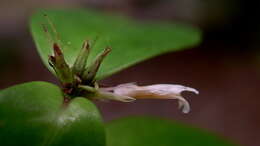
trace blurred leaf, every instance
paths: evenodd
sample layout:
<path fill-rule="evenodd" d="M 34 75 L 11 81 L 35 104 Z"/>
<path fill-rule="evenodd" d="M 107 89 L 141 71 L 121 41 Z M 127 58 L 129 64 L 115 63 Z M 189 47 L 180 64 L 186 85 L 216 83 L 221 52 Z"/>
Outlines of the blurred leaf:
<path fill-rule="evenodd" d="M 37 47 L 41 57 L 48 68 L 52 70 L 48 64 L 48 55 L 52 54 L 51 47 L 41 25 L 43 23 L 47 23 L 43 16 L 45 12 L 53 22 L 63 43 L 63 49 L 66 59 L 71 66 L 80 50 L 82 44 L 85 39 L 93 40 L 97 37 L 99 38 L 96 43 L 95 47 L 92 50 L 88 63 L 91 62 L 98 53 L 107 46 L 112 46 L 112 51 L 104 61 L 96 78 L 100 79 L 113 74 L 123 69 L 141 61 L 166 52 L 181 50 L 195 45 L 200 42 L 200 31 L 190 26 L 179 24 L 152 22 L 148 22 L 138 23 L 130 19 L 123 17 L 110 14 L 105 14 L 88 10 L 76 9 L 78 10 L 52 10 L 40 11 L 33 16 L 31 20 L 31 30 Z"/>
<path fill-rule="evenodd" d="M 128 117 L 130 118 L 125 118 L 114 121 L 108 124 L 106 128 L 107 140 L 107 146 L 232 146 L 232 144 L 221 138 L 215 135 L 205 131 L 181 124 L 172 121 L 148 117 Z"/>
<path fill-rule="evenodd" d="M 105 146 L 105 133 L 102 119 L 95 105 L 87 99 L 79 97 L 73 99 L 68 103 L 64 105 L 63 93 L 61 91 L 58 87 L 52 84 L 44 82 L 32 82 L 14 86 L 0 91 L 0 137 L 1 145 L 6 146 L 78 146 L 82 145 L 93 146 Z"/>

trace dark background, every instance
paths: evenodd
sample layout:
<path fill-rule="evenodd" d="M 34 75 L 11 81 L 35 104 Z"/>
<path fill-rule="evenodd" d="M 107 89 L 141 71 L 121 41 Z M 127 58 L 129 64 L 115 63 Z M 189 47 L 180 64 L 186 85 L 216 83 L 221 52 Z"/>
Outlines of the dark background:
<path fill-rule="evenodd" d="M 242 0 L 84 0 L 47 0 L 43 1 L 27 0 L 0 0 L 0 63 L 1 67 L 0 76 L 0 88 L 3 88 L 20 83 L 37 80 L 46 81 L 57 83 L 56 79 L 43 65 L 37 53 L 29 31 L 29 27 L 28 23 L 30 15 L 38 8 L 75 7 L 90 7 L 105 11 L 112 11 L 128 15 L 140 20 L 149 19 L 155 19 L 165 21 L 179 21 L 192 24 L 199 27 L 203 30 L 203 41 L 200 45 L 188 50 L 166 54 L 144 62 L 121 72 L 103 81 L 104 84 L 113 85 L 129 82 L 137 82 L 142 85 L 157 83 L 169 83 L 186 85 L 200 90 L 200 95 L 196 96 L 185 92 L 184 95 L 190 101 L 193 111 L 189 114 L 183 114 L 177 108 L 177 103 L 172 100 L 140 100 L 133 103 L 105 102 L 97 102 L 106 121 L 120 117 L 130 115 L 154 115 L 173 119 L 194 125 L 198 127 L 206 128 L 245 146 L 260 146 L 260 118 L 259 114 L 260 106 L 260 53 L 259 49 L 260 45 L 259 41 L 260 35 L 259 10 L 260 6 L 258 2 Z"/>

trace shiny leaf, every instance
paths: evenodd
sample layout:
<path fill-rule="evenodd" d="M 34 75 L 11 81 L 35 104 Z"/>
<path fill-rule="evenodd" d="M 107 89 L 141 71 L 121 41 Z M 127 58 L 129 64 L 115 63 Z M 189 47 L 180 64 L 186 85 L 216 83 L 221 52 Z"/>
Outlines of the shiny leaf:
<path fill-rule="evenodd" d="M 189 126 L 172 121 L 168 120 L 161 119 L 148 117 L 128 117 L 130 118 L 125 118 L 114 121 L 106 125 L 107 141 L 107 146 L 234 146 L 234 145 L 219 137 L 214 134 Z"/>
<path fill-rule="evenodd" d="M 191 47 L 199 43 L 201 35 L 199 30 L 193 27 L 186 25 L 177 23 L 157 22 L 148 21 L 138 22 L 131 19 L 113 14 L 107 14 L 90 10 L 75 9 L 73 10 L 52 10 L 40 11 L 34 15 L 31 20 L 31 30 L 39 53 L 43 61 L 53 73 L 52 69 L 48 64 L 48 55 L 52 54 L 52 49 L 51 44 L 47 36 L 44 32 L 41 24 L 47 25 L 49 30 L 51 29 L 43 15 L 47 14 L 54 25 L 59 35 L 58 35 L 62 43 L 62 48 L 66 59 L 69 64 L 72 65 L 76 59 L 84 40 L 88 39 L 92 43 L 97 37 L 96 45 L 92 49 L 89 57 L 88 64 L 90 64 L 98 53 L 108 46 L 112 47 L 112 51 L 105 59 L 97 75 L 97 79 L 101 79 L 139 62 L 147 59 L 167 52 L 176 51 Z M 51 34 L 52 41 L 56 38 L 53 32 Z"/>
<path fill-rule="evenodd" d="M 105 134 L 103 124 L 101 118 L 97 109 L 93 103 L 86 99 L 81 97 L 77 97 L 73 99 L 68 103 L 64 103 L 62 93 L 58 87 L 52 84 L 43 82 L 32 82 L 11 87 L 0 91 L 0 145 L 7 146 L 73 146 L 71 145 L 78 146 L 84 145 L 91 146 L 105 146 Z"/>

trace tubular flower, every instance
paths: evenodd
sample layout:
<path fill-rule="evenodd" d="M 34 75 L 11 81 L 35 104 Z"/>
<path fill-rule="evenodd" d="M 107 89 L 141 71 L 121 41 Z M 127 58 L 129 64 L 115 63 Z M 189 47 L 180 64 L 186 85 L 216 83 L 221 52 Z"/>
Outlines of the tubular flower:
<path fill-rule="evenodd" d="M 133 83 L 128 83 L 124 84 L 121 84 L 114 87 L 104 88 L 100 88 L 100 92 L 107 93 L 114 96 L 110 96 L 109 98 L 115 100 L 126 102 L 132 101 L 136 99 L 176 99 L 178 100 L 179 108 L 181 108 L 183 113 L 188 113 L 190 110 L 190 106 L 187 100 L 182 97 L 181 94 L 184 91 L 188 91 L 192 92 L 196 94 L 200 94 L 199 93 L 196 89 L 180 85 L 168 84 L 157 84 L 145 86 L 139 86 Z"/>
<path fill-rule="evenodd" d="M 53 69 L 61 83 L 64 94 L 66 99 L 65 101 L 69 101 L 70 99 L 75 97 L 82 96 L 90 99 L 107 100 L 115 100 L 125 102 L 130 102 L 136 99 L 178 99 L 179 108 L 181 108 L 184 113 L 188 113 L 190 110 L 190 106 L 187 100 L 180 95 L 184 91 L 188 91 L 193 92 L 196 94 L 200 94 L 196 89 L 180 85 L 168 84 L 157 84 L 145 86 L 139 86 L 133 83 L 120 84 L 114 87 L 104 88 L 99 88 L 96 76 L 102 62 L 112 49 L 109 47 L 107 47 L 101 52 L 88 64 L 88 57 L 91 52 L 91 48 L 95 45 L 96 40 L 94 40 L 92 45 L 88 40 L 85 40 L 79 53 L 73 65 L 69 66 L 66 61 L 63 54 L 62 50 L 59 45 L 61 42 L 59 38 L 56 30 L 53 24 L 46 14 L 45 16 L 52 29 L 52 33 L 54 33 L 56 37 L 54 43 L 51 39 L 51 35 L 48 31 L 45 25 L 43 25 L 44 31 L 49 38 L 50 42 L 53 43 L 53 54 L 49 56 L 49 64 Z"/>

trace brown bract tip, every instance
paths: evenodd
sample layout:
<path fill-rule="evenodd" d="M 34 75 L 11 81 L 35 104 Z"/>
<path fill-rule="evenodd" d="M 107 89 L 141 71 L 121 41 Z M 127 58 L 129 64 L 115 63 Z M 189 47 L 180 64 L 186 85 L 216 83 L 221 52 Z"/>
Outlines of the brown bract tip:
<path fill-rule="evenodd" d="M 62 54 L 62 52 L 60 48 L 57 43 L 54 43 L 53 46 L 54 52 L 56 57 L 57 54 L 57 56 L 61 56 Z"/>
<path fill-rule="evenodd" d="M 53 64 L 56 60 L 54 56 L 49 56 L 49 59 Z"/>

